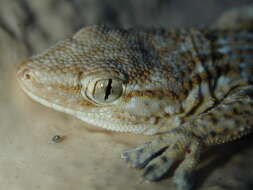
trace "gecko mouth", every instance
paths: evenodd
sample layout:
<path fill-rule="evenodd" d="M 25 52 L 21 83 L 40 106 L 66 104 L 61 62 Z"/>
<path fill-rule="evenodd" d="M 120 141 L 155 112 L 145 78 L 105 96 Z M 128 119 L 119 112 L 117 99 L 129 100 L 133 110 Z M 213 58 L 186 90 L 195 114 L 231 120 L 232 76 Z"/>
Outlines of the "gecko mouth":
<path fill-rule="evenodd" d="M 41 97 L 35 95 L 28 90 L 23 86 L 22 87 L 22 88 L 28 96 L 36 102 L 38 102 L 43 105 L 54 109 L 61 112 L 72 115 L 85 122 L 89 124 L 91 124 L 99 128 L 103 128 L 107 130 L 122 132 L 129 132 L 137 134 L 142 134 L 151 135 L 157 132 L 153 130 L 148 130 L 149 127 L 146 125 L 128 125 L 122 126 L 122 123 L 112 122 L 110 119 L 114 118 L 112 117 L 111 116 L 108 121 L 108 117 L 103 119 L 97 114 L 93 113 L 78 111 L 71 109 L 67 108 L 63 106 L 52 103 L 49 101 Z"/>
<path fill-rule="evenodd" d="M 99 107 L 89 102 L 86 102 L 78 89 L 65 89 L 62 87 L 57 88 L 54 81 L 54 85 L 50 84 L 38 82 L 44 77 L 43 73 L 37 76 L 36 70 L 29 67 L 31 62 L 27 61 L 22 63 L 18 68 L 17 73 L 17 78 L 23 91 L 32 99 L 37 102 L 43 105 L 65 113 L 69 114 L 78 118 L 92 125 L 114 131 L 123 132 L 129 132 L 137 134 L 154 134 L 154 131 L 148 131 L 148 129 L 152 127 L 142 122 L 138 123 L 130 118 L 126 121 L 115 117 L 115 113 L 111 110 L 109 111 L 102 107 L 103 106 Z M 107 99 L 108 93 L 111 94 L 112 88 L 118 88 L 118 83 L 112 84 L 112 81 L 109 80 L 109 90 L 105 91 Z M 120 96 L 122 91 L 119 91 Z"/>

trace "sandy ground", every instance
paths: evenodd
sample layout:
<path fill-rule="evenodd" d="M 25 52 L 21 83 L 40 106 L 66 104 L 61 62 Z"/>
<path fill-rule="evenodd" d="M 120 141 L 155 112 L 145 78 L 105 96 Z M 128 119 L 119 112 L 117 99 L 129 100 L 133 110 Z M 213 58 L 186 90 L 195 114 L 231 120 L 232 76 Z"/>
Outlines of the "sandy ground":
<path fill-rule="evenodd" d="M 23 41 L 10 35 L 5 28 L 5 30 L 0 29 L 0 141 L 0 189 L 13 190 L 33 190 L 37 189 L 50 190 L 93 190 L 97 189 L 110 190 L 135 190 L 139 189 L 152 190 L 175 189 L 169 178 L 157 183 L 148 183 L 143 181 L 140 176 L 142 171 L 133 169 L 127 167 L 126 163 L 120 159 L 120 153 L 124 150 L 133 147 L 150 139 L 151 137 L 136 135 L 116 133 L 97 129 L 91 126 L 87 126 L 82 122 L 70 116 L 57 112 L 33 102 L 22 92 L 17 83 L 15 75 L 16 66 L 28 55 L 30 50 Z M 221 190 L 226 189 L 235 190 L 247 190 L 253 187 L 252 181 L 253 177 L 252 165 L 253 163 L 253 144 L 252 135 L 239 141 L 226 145 L 219 146 L 212 149 L 204 155 L 197 176 L 197 188 L 203 190 Z M 61 135 L 66 137 L 62 142 L 53 144 L 47 142 L 55 135 Z M 41 42 L 41 44 L 37 43 L 35 49 L 39 49 L 45 46 L 48 42 L 42 43 L 43 39 L 39 39 L 34 31 L 34 38 Z M 28 43 L 32 44 L 33 40 Z M 2 28 L 1 21 L 0 28 Z"/>

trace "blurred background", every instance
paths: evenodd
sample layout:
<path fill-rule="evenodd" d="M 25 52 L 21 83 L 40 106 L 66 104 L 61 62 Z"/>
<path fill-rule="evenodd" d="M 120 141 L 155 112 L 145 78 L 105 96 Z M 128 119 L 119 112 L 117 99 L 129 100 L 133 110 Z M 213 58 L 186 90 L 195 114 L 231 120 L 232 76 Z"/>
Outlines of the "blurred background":
<path fill-rule="evenodd" d="M 24 42 L 31 53 L 44 49 L 50 44 L 62 39 L 76 31 L 82 27 L 91 24 L 107 24 L 127 28 L 136 26 L 153 27 L 162 27 L 166 28 L 170 27 L 195 26 L 208 26 L 225 11 L 232 8 L 236 8 L 247 5 L 253 2 L 252 0 L 0 0 L 0 28 L 6 31 L 11 36 Z"/>
<path fill-rule="evenodd" d="M 120 152 L 150 140 L 151 136 L 145 136 L 110 132 L 96 129 L 72 117 L 35 103 L 22 92 L 17 82 L 15 75 L 17 65 L 29 56 L 42 51 L 58 41 L 70 36 L 83 26 L 94 24 L 105 24 L 127 28 L 134 27 L 192 27 L 211 26 L 218 17 L 228 10 L 234 9 L 252 4 L 253 0 L 0 0 L 0 151 L 0 190 L 71 190 L 102 190 L 130 190 L 163 190 L 168 189 L 175 190 L 170 177 L 158 183 L 145 183 L 141 178 L 142 171 L 128 168 L 125 162 L 120 159 Z M 208 153 L 204 155 L 196 178 L 198 190 L 252 190 L 253 185 L 252 181 L 253 177 L 253 140 L 252 135 L 237 141 L 216 147 Z M 55 135 L 67 136 L 65 140 L 56 144 L 49 144 L 48 141 Z"/>

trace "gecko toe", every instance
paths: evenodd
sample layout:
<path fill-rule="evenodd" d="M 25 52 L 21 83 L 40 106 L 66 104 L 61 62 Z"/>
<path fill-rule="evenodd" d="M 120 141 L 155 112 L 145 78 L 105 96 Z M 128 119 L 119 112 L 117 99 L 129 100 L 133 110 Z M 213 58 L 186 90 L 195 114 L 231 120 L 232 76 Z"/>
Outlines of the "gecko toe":
<path fill-rule="evenodd" d="M 149 181 L 157 181 L 161 179 L 166 175 L 169 170 L 173 165 L 175 161 L 174 159 L 169 159 L 164 156 L 163 157 L 159 157 L 153 160 L 145 167 L 143 175 L 143 178 Z"/>
<path fill-rule="evenodd" d="M 176 173 L 173 177 L 173 181 L 176 186 L 177 186 L 178 190 L 191 190 L 193 188 L 194 182 L 194 172 L 192 171 L 186 171 L 184 172 L 176 172 Z"/>
<path fill-rule="evenodd" d="M 165 149 L 166 148 L 160 148 L 154 147 L 151 143 L 147 143 L 144 145 L 142 145 L 136 148 L 132 149 L 126 151 L 121 154 L 121 158 L 127 162 L 131 164 L 129 165 L 134 168 L 142 168 L 146 166 L 150 161 L 158 155 L 162 153 Z"/>

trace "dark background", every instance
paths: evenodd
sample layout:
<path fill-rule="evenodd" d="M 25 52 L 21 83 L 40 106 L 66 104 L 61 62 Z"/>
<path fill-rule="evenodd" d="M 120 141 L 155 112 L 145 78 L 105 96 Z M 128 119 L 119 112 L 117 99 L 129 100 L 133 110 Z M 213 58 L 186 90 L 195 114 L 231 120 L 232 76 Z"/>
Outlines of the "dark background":
<path fill-rule="evenodd" d="M 171 27 L 208 26 L 212 24 L 223 12 L 230 9 L 252 4 L 253 0 L 10 0 L 0 0 L 0 28 L 8 32 L 10 36 L 20 40 L 26 44 L 30 54 L 44 49 L 59 40 L 73 33 L 82 27 L 91 24 L 107 24 L 127 28 L 136 26 L 153 27 L 162 27 L 166 28 Z"/>

